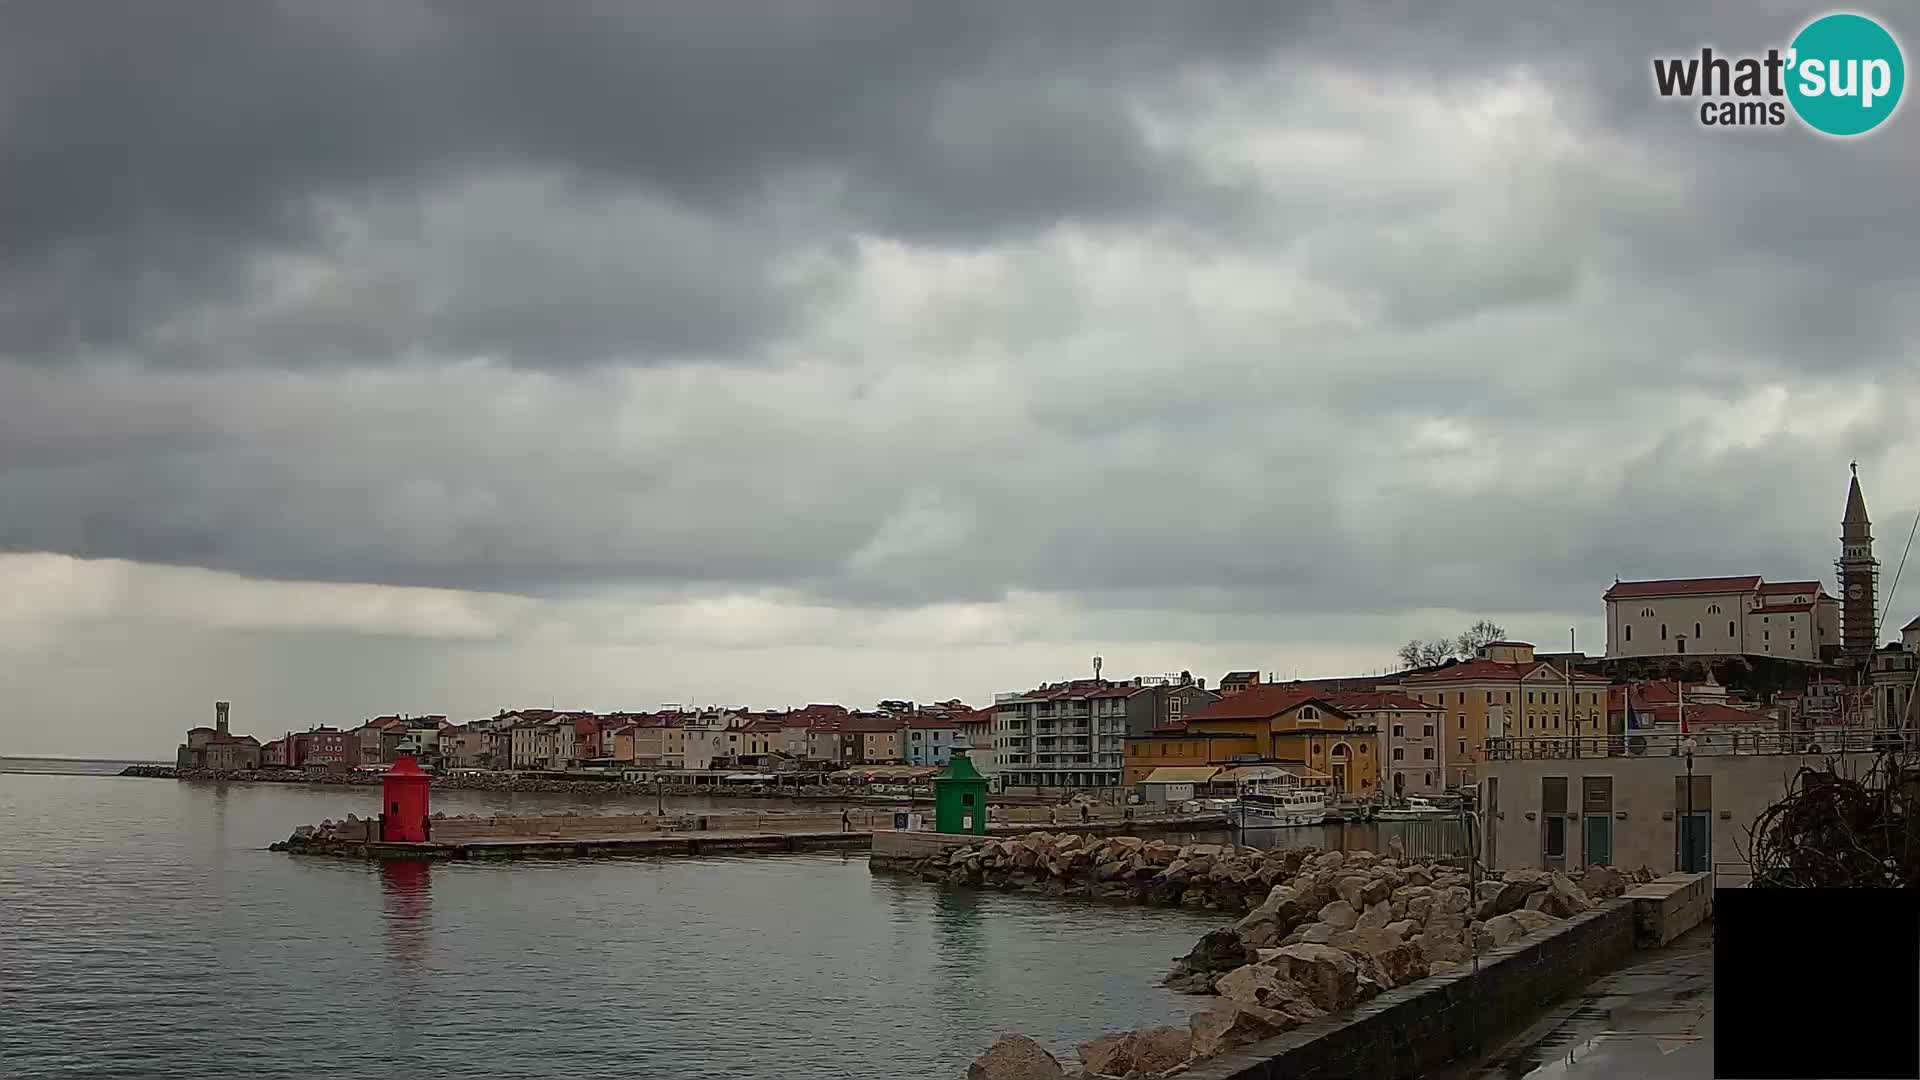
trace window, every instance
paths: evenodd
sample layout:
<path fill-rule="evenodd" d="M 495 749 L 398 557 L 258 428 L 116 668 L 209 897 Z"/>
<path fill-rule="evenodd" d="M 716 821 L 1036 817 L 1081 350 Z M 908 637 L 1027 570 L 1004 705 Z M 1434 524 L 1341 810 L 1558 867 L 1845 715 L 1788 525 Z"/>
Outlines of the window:
<path fill-rule="evenodd" d="M 1319 715 L 1316 709 L 1311 706 L 1306 706 L 1301 709 L 1299 715 L 1299 719 L 1306 720 L 1311 720 L 1318 719 Z"/>
<path fill-rule="evenodd" d="M 1790 640 L 1797 638 L 1797 630 L 1790 628 L 1789 633 Z"/>
<path fill-rule="evenodd" d="M 1403 747 L 1394 747 L 1392 754 L 1392 759 L 1396 761 L 1404 760 L 1405 755 Z"/>
<path fill-rule="evenodd" d="M 1630 624 L 1624 627 L 1625 632 L 1624 637 L 1626 642 L 1631 642 L 1632 636 L 1632 628 Z"/>
<path fill-rule="evenodd" d="M 1644 607 L 1641 613 L 1643 617 L 1652 617 L 1655 613 L 1653 608 L 1649 607 Z"/>
<path fill-rule="evenodd" d="M 1359 746 L 1358 750 L 1361 755 L 1365 755 L 1369 752 L 1369 748 L 1368 744 L 1363 742 Z"/>
<path fill-rule="evenodd" d="M 1493 701 L 1493 691 L 1486 691 L 1486 702 L 1490 705 Z"/>
<path fill-rule="evenodd" d="M 1710 604 L 1707 610 L 1707 614 L 1721 614 L 1722 610 L 1720 606 L 1716 604 Z"/>
<path fill-rule="evenodd" d="M 1667 625 L 1663 623 L 1660 626 L 1660 636 L 1661 640 L 1666 640 L 1668 636 Z"/>
<path fill-rule="evenodd" d="M 1505 692 L 1504 701 L 1507 704 L 1511 704 L 1513 699 L 1511 691 Z"/>
<path fill-rule="evenodd" d="M 1464 705 L 1465 695 L 1464 690 L 1457 693 L 1457 704 Z"/>
<path fill-rule="evenodd" d="M 1730 638 L 1735 636 L 1736 633 L 1734 621 L 1729 620 L 1727 624 L 1727 634 Z"/>
<path fill-rule="evenodd" d="M 1404 737 L 1404 725 L 1398 724 L 1394 724 L 1392 727 L 1392 735 L 1397 738 Z"/>
<path fill-rule="evenodd" d="M 1770 631 L 1763 630 L 1763 641 L 1770 641 Z"/>
<path fill-rule="evenodd" d="M 1553 704 L 1557 705 L 1560 704 L 1560 695 L 1557 691 L 1553 695 Z"/>
<path fill-rule="evenodd" d="M 1433 782 L 1433 778 L 1432 773 L 1425 773 L 1425 783 L 1430 786 Z"/>
<path fill-rule="evenodd" d="M 1457 726 L 1459 730 L 1464 731 L 1465 727 L 1465 718 L 1464 714 L 1457 714 Z"/>
<path fill-rule="evenodd" d="M 1695 628 L 1695 638 L 1697 639 L 1702 636 L 1701 624 L 1696 621 Z"/>
<path fill-rule="evenodd" d="M 1431 747 L 1426 747 L 1423 751 L 1424 758 L 1428 760 L 1433 760 L 1435 757 L 1435 750 Z"/>
<path fill-rule="evenodd" d="M 1427 737 L 1432 737 L 1435 733 L 1434 725 L 1430 724 L 1426 724 L 1424 727 L 1423 735 Z"/>
<path fill-rule="evenodd" d="M 1458 744 L 1458 751 L 1460 755 L 1464 756 L 1467 754 L 1466 743 L 1464 740 L 1460 740 Z"/>

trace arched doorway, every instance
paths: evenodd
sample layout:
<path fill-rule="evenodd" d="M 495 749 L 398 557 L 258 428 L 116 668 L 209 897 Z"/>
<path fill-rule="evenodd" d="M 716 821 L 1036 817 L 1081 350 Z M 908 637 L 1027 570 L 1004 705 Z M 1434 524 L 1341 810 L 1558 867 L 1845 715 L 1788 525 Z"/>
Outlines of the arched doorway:
<path fill-rule="evenodd" d="M 1334 782 L 1333 786 L 1337 794 L 1344 795 L 1350 792 L 1351 750 L 1345 742 L 1333 744 L 1330 753 L 1330 769 Z"/>

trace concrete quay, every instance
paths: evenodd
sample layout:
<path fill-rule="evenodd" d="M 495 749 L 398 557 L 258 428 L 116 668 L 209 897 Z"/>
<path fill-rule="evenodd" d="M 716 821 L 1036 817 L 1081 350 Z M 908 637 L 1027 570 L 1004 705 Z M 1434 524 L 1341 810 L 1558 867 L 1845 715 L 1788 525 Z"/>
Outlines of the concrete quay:
<path fill-rule="evenodd" d="M 345 858 L 479 860 L 582 858 L 621 856 L 693 856 L 709 854 L 777 854 L 824 850 L 875 851 L 875 859 L 914 858 L 957 844 L 977 842 L 981 836 L 892 830 L 893 814 L 857 811 L 848 814 L 850 828 L 843 828 L 840 814 L 659 816 L 649 815 L 461 818 L 434 819 L 430 840 L 420 843 L 381 842 L 376 820 L 365 819 L 303 827 L 270 850 Z M 1191 815 L 1044 827 L 1046 831 L 1100 834 L 1207 831 L 1226 827 L 1222 815 Z M 1020 835 L 1041 828 L 1020 823 L 991 826 L 990 835 Z"/>

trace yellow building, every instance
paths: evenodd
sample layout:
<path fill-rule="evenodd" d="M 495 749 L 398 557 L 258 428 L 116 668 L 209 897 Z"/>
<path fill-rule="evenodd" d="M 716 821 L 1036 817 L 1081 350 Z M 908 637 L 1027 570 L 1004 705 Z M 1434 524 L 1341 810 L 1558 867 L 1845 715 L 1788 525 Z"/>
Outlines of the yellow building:
<path fill-rule="evenodd" d="M 1489 737 L 1539 737 L 1604 736 L 1608 681 L 1601 677 L 1569 671 L 1535 658 L 1533 644 L 1497 641 L 1484 647 L 1475 659 L 1404 679 L 1403 690 L 1409 697 L 1444 709 L 1439 753 L 1449 785 L 1473 783 Z"/>
<path fill-rule="evenodd" d="M 1155 770 L 1161 768 L 1225 765 L 1242 756 L 1253 755 L 1256 741 L 1253 736 L 1236 733 L 1212 733 L 1191 731 L 1181 727 L 1157 730 L 1145 735 L 1127 737 L 1124 748 L 1124 783 L 1130 786 L 1143 782 Z"/>
<path fill-rule="evenodd" d="M 1137 784 L 1156 767 L 1180 766 L 1270 764 L 1301 767 L 1331 777 L 1335 794 L 1366 798 L 1379 792 L 1378 733 L 1313 690 L 1262 684 L 1214 703 L 1186 717 L 1183 726 L 1128 738 L 1126 748 L 1126 780 Z"/>

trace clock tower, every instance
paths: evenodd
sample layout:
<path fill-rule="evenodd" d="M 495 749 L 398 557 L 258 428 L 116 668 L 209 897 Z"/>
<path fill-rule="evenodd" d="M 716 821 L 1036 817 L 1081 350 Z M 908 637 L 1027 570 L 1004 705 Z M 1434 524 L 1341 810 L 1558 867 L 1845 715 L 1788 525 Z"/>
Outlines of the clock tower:
<path fill-rule="evenodd" d="M 1870 522 L 1858 479 L 1856 461 L 1851 466 L 1853 472 L 1843 519 L 1841 539 L 1842 553 L 1836 564 L 1842 607 L 1841 630 L 1843 653 L 1864 659 L 1874 652 L 1877 637 L 1876 616 L 1878 563 L 1873 554 L 1873 540 Z"/>

